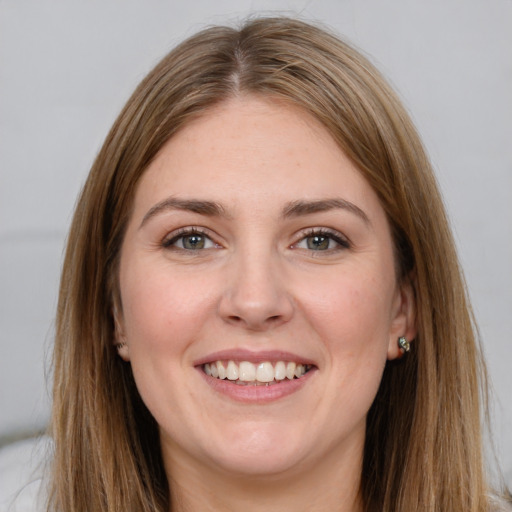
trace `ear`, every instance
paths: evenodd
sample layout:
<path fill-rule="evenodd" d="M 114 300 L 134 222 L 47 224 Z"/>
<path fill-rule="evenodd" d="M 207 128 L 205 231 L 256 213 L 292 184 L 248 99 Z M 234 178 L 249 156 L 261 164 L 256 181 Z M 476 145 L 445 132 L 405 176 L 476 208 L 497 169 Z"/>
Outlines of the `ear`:
<path fill-rule="evenodd" d="M 129 349 L 129 345 L 126 338 L 124 328 L 124 323 L 122 314 L 115 304 L 112 309 L 112 314 L 114 321 L 114 340 L 113 342 L 117 350 L 120 357 L 126 362 L 130 361 Z"/>
<path fill-rule="evenodd" d="M 403 353 L 398 344 L 398 339 L 403 336 L 411 343 L 417 335 L 416 313 L 415 284 L 414 276 L 411 275 L 404 278 L 397 288 L 393 305 L 387 356 L 388 360 L 392 360 L 401 357 Z"/>

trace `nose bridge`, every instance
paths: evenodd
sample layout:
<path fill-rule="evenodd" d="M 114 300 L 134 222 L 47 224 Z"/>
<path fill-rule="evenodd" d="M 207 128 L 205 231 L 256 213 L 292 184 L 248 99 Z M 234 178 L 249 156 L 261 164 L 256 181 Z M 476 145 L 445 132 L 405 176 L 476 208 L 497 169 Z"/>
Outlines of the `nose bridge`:
<path fill-rule="evenodd" d="M 224 319 L 232 323 L 243 324 L 246 328 L 254 330 L 265 330 L 271 326 L 278 325 L 290 319 L 293 313 L 293 303 L 285 282 L 280 254 L 269 244 L 255 244 L 247 243 L 235 250 L 227 272 L 226 287 L 220 305 L 220 312 Z"/>

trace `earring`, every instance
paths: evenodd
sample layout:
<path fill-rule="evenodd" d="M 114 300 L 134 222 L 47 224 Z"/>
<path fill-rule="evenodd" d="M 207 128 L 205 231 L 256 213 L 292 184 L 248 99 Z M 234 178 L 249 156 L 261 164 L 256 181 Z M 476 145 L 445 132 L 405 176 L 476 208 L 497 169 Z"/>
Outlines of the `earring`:
<path fill-rule="evenodd" d="M 127 343 L 125 342 L 120 342 L 122 343 L 117 343 L 115 346 L 118 351 L 119 351 L 127 345 Z"/>
<path fill-rule="evenodd" d="M 402 354 L 406 353 L 410 351 L 410 344 L 407 339 L 403 336 L 400 336 L 398 340 L 398 345 L 400 350 Z"/>

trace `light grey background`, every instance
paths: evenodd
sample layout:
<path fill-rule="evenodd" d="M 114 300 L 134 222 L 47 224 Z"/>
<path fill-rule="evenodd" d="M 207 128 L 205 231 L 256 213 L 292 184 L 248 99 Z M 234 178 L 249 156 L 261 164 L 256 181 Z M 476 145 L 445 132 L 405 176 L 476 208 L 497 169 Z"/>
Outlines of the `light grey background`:
<path fill-rule="evenodd" d="M 77 193 L 112 122 L 137 83 L 173 45 L 206 25 L 236 21 L 253 12 L 277 12 L 325 22 L 365 51 L 397 88 L 416 121 L 435 166 L 451 218 L 484 343 L 496 395 L 494 430 L 502 463 L 512 481 L 512 355 L 512 0 L 400 0 L 234 1 L 92 0 L 86 1 L 0 0 L 0 442 L 44 426 L 48 417 L 48 388 L 44 371 L 51 345 L 58 280 L 64 241 Z"/>

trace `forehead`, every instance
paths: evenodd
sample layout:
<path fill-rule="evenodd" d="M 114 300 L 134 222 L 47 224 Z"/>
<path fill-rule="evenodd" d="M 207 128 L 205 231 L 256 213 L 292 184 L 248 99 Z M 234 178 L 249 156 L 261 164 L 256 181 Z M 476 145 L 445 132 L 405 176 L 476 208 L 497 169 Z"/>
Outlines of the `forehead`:
<path fill-rule="evenodd" d="M 376 196 L 357 168 L 343 152 L 326 129 L 312 116 L 296 107 L 278 101 L 248 96 L 232 99 L 217 106 L 186 125 L 164 145 L 140 180 L 136 196 L 136 205 L 161 200 L 170 194 L 208 198 L 218 201 L 228 201 L 233 207 L 251 201 L 257 206 L 270 208 L 271 200 L 316 199 L 332 195 L 342 195 L 350 201 L 360 200 L 365 196 Z"/>

